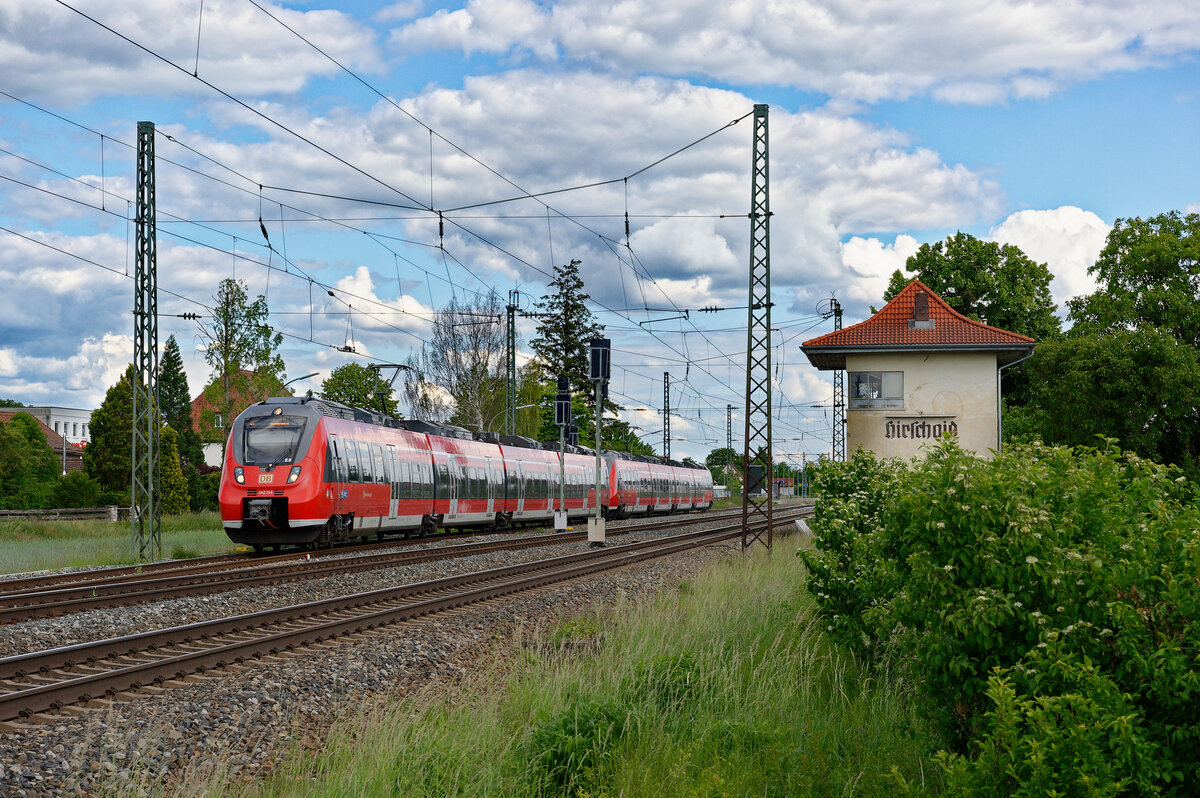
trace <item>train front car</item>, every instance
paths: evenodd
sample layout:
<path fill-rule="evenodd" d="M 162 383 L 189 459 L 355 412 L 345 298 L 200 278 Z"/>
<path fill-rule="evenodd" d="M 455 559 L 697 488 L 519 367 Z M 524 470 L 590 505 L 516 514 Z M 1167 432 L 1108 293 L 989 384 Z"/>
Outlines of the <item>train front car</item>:
<path fill-rule="evenodd" d="M 329 505 L 322 476 L 325 456 L 325 439 L 322 415 L 298 398 L 285 397 L 269 399 L 251 406 L 236 418 L 227 442 L 219 493 L 219 501 L 223 526 L 230 539 L 260 551 L 266 546 L 299 545 L 315 542 L 330 518 Z"/>

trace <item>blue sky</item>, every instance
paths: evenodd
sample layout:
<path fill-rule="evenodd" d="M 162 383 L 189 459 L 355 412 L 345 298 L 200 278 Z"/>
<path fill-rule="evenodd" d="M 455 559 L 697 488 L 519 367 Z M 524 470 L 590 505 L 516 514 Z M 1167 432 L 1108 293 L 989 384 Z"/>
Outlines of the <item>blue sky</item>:
<path fill-rule="evenodd" d="M 552 265 L 575 257 L 616 347 L 614 388 L 628 418 L 659 448 L 663 371 L 672 374 L 672 453 L 700 458 L 724 441 L 724 407 L 742 402 L 744 310 L 643 325 L 662 314 L 637 307 L 745 306 L 748 262 L 749 119 L 621 185 L 555 195 L 546 205 L 530 200 L 453 214 L 441 240 L 434 213 L 332 200 L 321 193 L 449 208 L 520 194 L 621 178 L 748 113 L 756 101 L 770 104 L 773 288 L 779 451 L 794 457 L 828 450 L 830 379 L 807 365 L 797 346 L 831 327 L 813 312 L 820 300 L 838 295 L 853 323 L 878 304 L 889 276 L 918 246 L 959 230 L 1017 245 L 1052 269 L 1057 302 L 1093 289 L 1087 273 L 1114 218 L 1199 210 L 1200 9 L 1183 2 L 953 0 L 661 1 L 531 3 L 527 0 L 476 0 L 463 4 L 218 0 L 191 0 L 125 0 L 96 7 L 42 0 L 0 0 L 0 90 L 70 120 L 0 97 L 0 197 L 0 271 L 9 290 L 0 297 L 0 396 L 35 404 L 95 407 L 132 357 L 129 222 L 123 218 L 134 180 L 131 144 L 138 119 L 157 123 L 159 232 L 160 336 L 176 335 L 195 394 L 209 378 L 195 325 L 170 314 L 201 311 L 224 277 L 236 276 L 269 301 L 290 377 L 319 372 L 298 388 L 312 387 L 342 362 L 402 361 L 429 336 L 431 315 L 452 299 L 519 289 L 529 302 L 543 294 Z M 408 118 L 263 12 L 277 17 L 419 119 Z M 70 9 L 72 5 L 180 66 L 175 70 Z M 193 71 L 261 116 L 193 79 Z M 267 120 L 273 120 L 341 158 L 331 157 Z M 261 214 L 276 251 L 267 250 L 257 224 Z"/>

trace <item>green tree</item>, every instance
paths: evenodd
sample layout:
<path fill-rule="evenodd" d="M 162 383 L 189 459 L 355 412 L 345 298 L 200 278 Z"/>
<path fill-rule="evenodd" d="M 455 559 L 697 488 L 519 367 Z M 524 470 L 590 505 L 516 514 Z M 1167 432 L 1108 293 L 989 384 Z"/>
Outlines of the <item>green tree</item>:
<path fill-rule="evenodd" d="M 977 320 L 986 319 L 988 324 L 1042 341 L 1057 337 L 1061 333 L 1049 287 L 1052 277 L 1046 264 L 1033 262 L 1016 246 L 982 241 L 968 234 L 959 232 L 942 241 L 923 245 L 906 261 L 905 268 L 913 277 L 906 277 L 900 270 L 894 271 L 884 298 L 890 302 L 914 276 L 919 279 L 957 311 Z"/>
<path fill-rule="evenodd" d="M 178 344 L 173 335 L 167 339 L 159 367 L 158 387 L 160 404 L 168 423 L 178 434 L 177 448 L 181 464 L 203 464 L 202 442 L 198 433 L 194 430 L 190 390 Z"/>
<path fill-rule="evenodd" d="M 1074 333 L 1082 333 L 1153 327 L 1169 332 L 1182 342 L 1194 348 L 1200 346 L 1200 214 L 1192 213 L 1185 215 L 1173 210 L 1148 219 L 1117 219 L 1096 262 L 1089 270 L 1100 284 L 1096 293 L 1069 301 L 1070 317 L 1075 323 Z"/>
<path fill-rule="evenodd" d="M 84 470 L 107 491 L 129 491 L 131 478 L 132 450 L 133 383 L 134 369 L 132 363 L 118 382 L 109 388 L 103 401 L 92 415 L 90 426 L 91 439 L 83 454 Z"/>
<path fill-rule="evenodd" d="M 1200 366 L 1193 348 L 1178 341 L 1169 331 L 1146 327 L 1136 330 L 1115 330 L 1110 333 L 1078 335 L 1040 345 L 1031 360 L 1032 388 L 1041 438 L 1048 443 L 1097 446 L 1097 435 L 1117 439 L 1122 447 L 1159 462 L 1187 465 L 1200 456 Z"/>
<path fill-rule="evenodd" d="M 1091 272 L 1098 279 L 1098 291 L 1068 303 L 1074 325 L 1061 345 L 1040 345 L 1029 363 L 1035 398 L 1025 415 L 1017 414 L 1017 426 L 1024 429 L 1024 437 L 1038 437 L 1052 443 L 1095 443 L 1095 434 L 1118 439 L 1121 445 L 1148 458 L 1196 470 L 1200 447 L 1200 311 L 1200 215 L 1169 212 L 1151 218 L 1117 219 Z"/>
<path fill-rule="evenodd" d="M 25 405 L 15 400 L 7 399 L 0 399 L 0 407 L 24 407 Z"/>
<path fill-rule="evenodd" d="M 355 363 L 350 363 L 335 368 L 322 384 L 320 392 L 321 398 L 355 407 L 380 410 L 380 397 L 382 395 L 387 414 L 396 415 L 398 403 L 393 394 L 392 386 L 376 371 Z"/>
<path fill-rule="evenodd" d="M 292 395 L 277 375 L 267 372 L 241 371 L 212 381 L 201 391 L 197 423 L 201 440 L 208 442 L 223 442 L 234 418 L 249 406 L 270 397 Z"/>
<path fill-rule="evenodd" d="M 245 285 L 242 281 L 231 279 L 221 280 L 215 297 L 215 308 L 210 321 L 201 325 L 201 333 L 205 340 L 205 359 L 211 368 L 212 378 L 221 382 L 224 394 L 217 406 L 224 410 L 224 417 L 231 420 L 235 415 L 231 379 L 245 370 L 272 377 L 281 384 L 284 378 L 284 364 L 278 350 L 282 343 L 282 335 L 273 331 L 268 322 L 269 311 L 266 298 L 260 294 L 253 302 L 249 301 Z"/>
<path fill-rule="evenodd" d="M 179 435 L 168 425 L 162 430 L 161 437 L 159 466 L 160 474 L 159 484 L 161 492 L 159 500 L 163 515 L 178 515 L 188 511 L 190 503 L 187 481 L 181 467 L 177 444 Z"/>
<path fill-rule="evenodd" d="M 550 291 L 536 303 L 539 313 L 536 335 L 530 342 L 543 382 L 555 387 L 559 374 L 568 376 L 572 394 L 585 397 L 585 403 L 590 408 L 594 407 L 594 387 L 590 379 L 589 340 L 601 335 L 605 327 L 597 322 L 585 303 L 591 297 L 583 290 L 584 284 L 579 272 L 580 261 L 573 259 L 567 264 L 555 268 L 553 280 L 549 284 Z"/>
<path fill-rule="evenodd" d="M 182 356 L 174 335 L 170 335 L 166 342 L 159 365 L 158 382 L 159 403 L 167 421 L 177 432 L 191 427 L 191 398 L 186 374 L 183 367 Z"/>
<path fill-rule="evenodd" d="M 31 509 L 47 507 L 59 475 L 57 459 L 46 440 L 42 429 L 31 415 L 24 413 L 16 413 L 9 422 L 0 422 L 0 507 L 7 509 Z"/>

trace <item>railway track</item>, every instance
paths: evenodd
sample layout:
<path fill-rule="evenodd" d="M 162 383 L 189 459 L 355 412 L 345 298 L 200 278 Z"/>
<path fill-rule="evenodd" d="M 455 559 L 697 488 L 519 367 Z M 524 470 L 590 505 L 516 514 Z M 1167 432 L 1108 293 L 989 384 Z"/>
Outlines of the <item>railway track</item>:
<path fill-rule="evenodd" d="M 188 596 L 204 595 L 235 589 L 305 579 L 314 579 L 343 573 L 402 566 L 439 559 L 469 556 L 504 549 L 518 549 L 580 541 L 585 535 L 580 531 L 508 538 L 486 542 L 445 545 L 409 551 L 381 552 L 378 546 L 351 547 L 336 551 L 341 556 L 312 558 L 306 552 L 272 557 L 204 558 L 169 564 L 177 567 L 142 571 L 122 568 L 88 573 L 88 577 L 60 581 L 44 578 L 0 583 L 0 625 L 71 613 Z M 609 534 L 616 537 L 635 531 L 650 531 L 734 517 L 739 514 L 668 519 L 612 528 Z M 361 550 L 367 553 L 357 556 L 343 556 Z"/>
<path fill-rule="evenodd" d="M 308 552 L 300 550 L 266 556 L 246 553 L 215 555 L 126 566 L 120 566 L 25 577 L 5 578 L 0 574 L 0 601 L 11 595 L 57 589 L 61 587 L 91 586 L 112 582 L 155 578 L 169 574 L 186 573 L 203 573 L 277 562 L 335 557 L 350 553 L 377 550 L 382 546 L 404 546 L 496 534 L 493 530 L 462 532 L 443 532 L 428 538 L 390 538 L 385 541 L 366 544 L 341 545 L 335 548 Z M 631 519 L 624 522 L 609 522 L 610 534 L 627 525 L 645 527 L 643 519 Z M 716 521 L 740 516 L 740 511 L 702 515 L 705 520 Z M 656 526 L 665 522 L 655 520 Z"/>
<path fill-rule="evenodd" d="M 640 562 L 741 536 L 741 522 L 721 527 L 599 549 L 358 594 L 4 658 L 0 660 L 0 720 L 7 721 L 105 697 L 137 695 L 125 692 L 145 688 L 180 686 L 190 674 L 233 665 L 261 656 L 278 654 L 411 619 Z M 777 527 L 789 522 L 779 518 Z"/>

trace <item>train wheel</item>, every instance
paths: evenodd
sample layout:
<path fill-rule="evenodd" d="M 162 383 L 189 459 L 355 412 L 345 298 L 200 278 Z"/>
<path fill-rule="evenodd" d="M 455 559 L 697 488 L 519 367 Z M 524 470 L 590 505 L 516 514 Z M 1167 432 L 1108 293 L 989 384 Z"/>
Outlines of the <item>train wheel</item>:
<path fill-rule="evenodd" d="M 254 544 L 253 549 L 256 554 L 262 554 L 265 548 L 263 544 Z"/>

